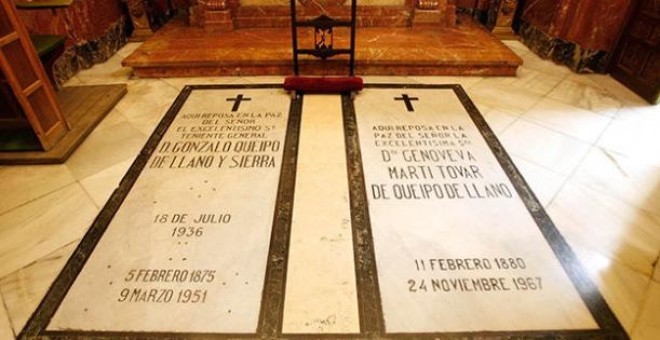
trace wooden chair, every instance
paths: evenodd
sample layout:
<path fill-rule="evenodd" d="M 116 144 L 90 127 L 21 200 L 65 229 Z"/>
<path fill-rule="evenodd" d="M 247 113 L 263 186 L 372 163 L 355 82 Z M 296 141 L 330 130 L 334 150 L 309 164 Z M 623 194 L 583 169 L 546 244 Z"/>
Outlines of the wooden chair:
<path fill-rule="evenodd" d="M 307 93 L 334 93 L 349 92 L 354 93 L 363 89 L 363 79 L 355 76 L 355 44 L 356 22 L 356 0 L 351 0 L 351 9 L 350 20 L 336 20 L 325 15 L 321 15 L 311 20 L 297 20 L 296 7 L 296 0 L 290 0 L 294 76 L 285 77 L 284 90 Z M 339 55 L 349 55 L 349 69 L 348 76 L 322 77 L 304 77 L 299 75 L 299 58 L 301 54 L 314 56 L 323 60 Z M 334 48 L 333 41 L 334 27 L 350 27 L 350 47 L 346 49 L 340 49 Z M 300 27 L 314 28 L 314 48 L 298 48 L 298 31 Z"/>

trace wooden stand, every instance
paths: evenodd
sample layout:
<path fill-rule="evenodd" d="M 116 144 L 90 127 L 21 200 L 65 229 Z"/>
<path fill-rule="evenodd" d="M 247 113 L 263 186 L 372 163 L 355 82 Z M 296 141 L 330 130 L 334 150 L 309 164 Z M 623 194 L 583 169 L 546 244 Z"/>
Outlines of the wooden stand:
<path fill-rule="evenodd" d="M 11 90 L 11 95 L 7 100 L 16 102 L 20 112 L 7 112 L 10 105 L 0 109 L 7 110 L 0 114 L 0 127 L 10 128 L 15 124 L 27 120 L 38 138 L 44 150 L 48 150 L 54 147 L 59 140 L 64 137 L 70 128 L 64 117 L 53 88 L 39 59 L 26 29 L 20 21 L 13 2 L 3 0 L 0 4 L 0 69 L 7 84 Z"/>
<path fill-rule="evenodd" d="M 2 2 L 0 4 L 0 127 L 0 137 L 5 137 L 3 143 L 10 151 L 6 152 L 0 151 L 0 164 L 63 163 L 77 147 L 126 92 L 126 85 L 105 85 L 64 88 L 56 94 L 38 57 L 33 42 L 47 59 L 49 55 L 54 59 L 53 51 L 63 46 L 63 39 L 55 36 L 36 38 L 31 39 L 19 18 L 13 2 Z M 19 3 L 22 9 L 53 9 L 71 4 L 72 0 L 46 0 L 32 3 Z"/>

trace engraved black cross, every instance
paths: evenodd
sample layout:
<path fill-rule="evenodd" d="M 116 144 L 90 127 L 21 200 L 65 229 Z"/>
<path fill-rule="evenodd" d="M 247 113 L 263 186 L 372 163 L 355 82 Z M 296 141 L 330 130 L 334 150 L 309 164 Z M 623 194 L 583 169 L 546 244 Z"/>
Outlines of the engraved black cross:
<path fill-rule="evenodd" d="M 409 97 L 408 94 L 402 94 L 402 97 L 395 97 L 394 100 L 399 101 L 404 101 L 406 108 L 408 112 L 414 112 L 414 107 L 413 109 L 412 101 L 416 101 L 420 99 L 417 97 Z"/>
<path fill-rule="evenodd" d="M 231 111 L 234 112 L 238 111 L 240 105 L 242 101 L 251 101 L 251 98 L 245 98 L 244 99 L 243 94 L 238 94 L 236 98 L 226 98 L 226 101 L 233 101 L 234 103 L 232 107 Z"/>

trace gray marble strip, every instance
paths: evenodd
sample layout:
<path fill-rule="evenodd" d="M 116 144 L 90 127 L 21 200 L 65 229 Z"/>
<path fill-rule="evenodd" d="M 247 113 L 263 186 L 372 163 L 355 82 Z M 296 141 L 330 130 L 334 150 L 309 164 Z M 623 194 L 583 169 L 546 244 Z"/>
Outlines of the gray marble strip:
<path fill-rule="evenodd" d="M 292 215 L 297 161 L 297 153 L 300 130 L 300 124 L 302 105 L 303 100 L 302 96 L 298 96 L 291 101 L 287 131 L 284 148 L 282 166 L 270 245 L 259 323 L 259 328 L 257 333 L 270 338 L 282 335 L 282 326 L 287 270 Z"/>
<path fill-rule="evenodd" d="M 384 332 L 384 322 L 380 294 L 371 227 L 365 184 L 364 173 L 354 106 L 352 101 L 348 95 L 342 95 L 342 106 L 344 118 L 344 130 L 346 142 L 346 151 L 349 181 L 350 201 L 354 251 L 359 309 L 360 325 L 361 333 L 368 337 L 380 335 Z"/>

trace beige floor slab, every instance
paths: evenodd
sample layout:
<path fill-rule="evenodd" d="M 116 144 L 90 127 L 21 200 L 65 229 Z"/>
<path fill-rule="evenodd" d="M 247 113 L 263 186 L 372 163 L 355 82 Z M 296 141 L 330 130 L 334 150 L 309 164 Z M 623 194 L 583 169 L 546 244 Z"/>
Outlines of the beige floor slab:
<path fill-rule="evenodd" d="M 289 96 L 279 89 L 228 89 L 212 91 L 194 91 L 163 138 L 105 233 L 48 326 L 48 330 L 230 333 L 255 333 L 260 310 L 263 286 L 289 106 Z"/>
<path fill-rule="evenodd" d="M 636 320 L 640 313 L 644 302 L 644 296 L 649 284 L 650 280 L 648 276 L 640 273 L 617 261 L 590 250 L 584 248 L 577 244 L 571 244 L 579 258 L 580 262 L 597 285 L 599 290 L 614 313 L 628 334 L 632 334 Z"/>
<path fill-rule="evenodd" d="M 81 237 L 85 234 L 97 213 L 98 209 L 83 189 L 77 182 L 0 216 L 0 250 L 0 278 L 18 270 L 30 264 Z M 35 212 L 39 212 L 39 216 L 35 216 Z"/>
<path fill-rule="evenodd" d="M 9 340 L 14 338 L 14 334 L 7 312 L 4 302 L 1 296 L 0 297 L 0 339 L 5 339 Z"/>
<path fill-rule="evenodd" d="M 61 188 L 75 182 L 75 178 L 71 171 L 64 165 L 41 165 L 39 166 L 6 166 L 0 167 L 0 178 L 4 178 L 0 183 L 0 191 L 4 195 L 0 202 L 0 214 L 4 213 Z"/>
<path fill-rule="evenodd" d="M 629 205 L 619 200 L 600 193 L 569 180 L 547 210 L 564 236 L 573 244 L 578 244 L 621 262 L 630 267 L 650 277 L 660 248 L 660 217 L 649 213 L 643 210 Z M 577 205 L 581 209 L 574 209 Z"/>
<path fill-rule="evenodd" d="M 635 330 L 633 334 L 633 339 L 638 340 L 652 340 L 660 338 L 660 283 L 655 282 L 650 284 L 647 292 L 645 296 L 645 301 L 639 318 L 636 324 Z"/>
<path fill-rule="evenodd" d="M 614 197 L 631 205 L 641 208 L 660 217 L 660 168 L 649 166 L 623 156 L 618 153 L 601 148 L 593 148 L 576 171 L 573 177 L 578 182 L 603 194 Z"/>
<path fill-rule="evenodd" d="M 53 282 L 77 246 L 80 240 L 78 239 L 39 259 L 28 266 L 8 275 L 0 280 L 0 291 L 3 297 L 13 329 L 15 334 L 19 334 L 39 304 Z"/>
<path fill-rule="evenodd" d="M 570 175 L 589 151 L 591 147 L 590 144 L 582 142 L 569 136 L 552 130 L 540 125 L 527 121 L 523 119 L 519 119 L 506 129 L 499 137 L 504 146 L 509 154 L 513 155 L 562 175 Z"/>
<path fill-rule="evenodd" d="M 297 164 L 295 195 L 292 221 L 283 327 L 283 333 L 359 333 L 359 323 L 350 211 L 343 123 L 340 96 L 321 95 L 304 97 Z"/>

